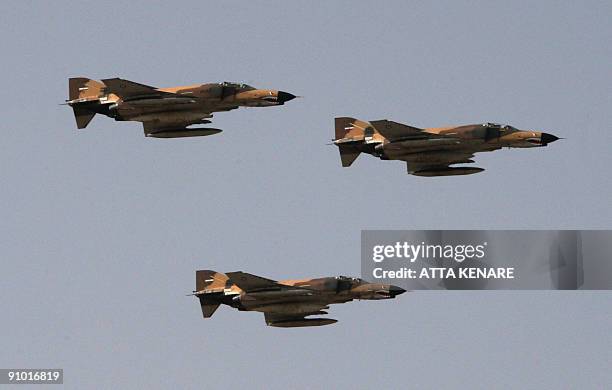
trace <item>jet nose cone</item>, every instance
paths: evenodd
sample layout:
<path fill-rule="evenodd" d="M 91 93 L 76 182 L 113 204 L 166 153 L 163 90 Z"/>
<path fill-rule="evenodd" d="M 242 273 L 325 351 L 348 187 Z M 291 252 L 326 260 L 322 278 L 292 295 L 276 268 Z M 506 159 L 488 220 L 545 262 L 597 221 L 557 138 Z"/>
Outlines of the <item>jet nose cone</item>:
<path fill-rule="evenodd" d="M 391 285 L 389 288 L 389 293 L 394 297 L 403 293 L 407 291 L 406 290 L 402 288 L 397 286 Z"/>
<path fill-rule="evenodd" d="M 541 136 L 541 143 L 543 144 L 547 144 L 555 141 L 559 139 L 559 137 L 557 137 L 551 134 L 547 133 L 542 133 Z"/>
<path fill-rule="evenodd" d="M 296 96 L 290 93 L 282 91 L 278 91 L 277 99 L 279 104 L 283 104 L 288 101 L 292 100 L 296 98 Z"/>

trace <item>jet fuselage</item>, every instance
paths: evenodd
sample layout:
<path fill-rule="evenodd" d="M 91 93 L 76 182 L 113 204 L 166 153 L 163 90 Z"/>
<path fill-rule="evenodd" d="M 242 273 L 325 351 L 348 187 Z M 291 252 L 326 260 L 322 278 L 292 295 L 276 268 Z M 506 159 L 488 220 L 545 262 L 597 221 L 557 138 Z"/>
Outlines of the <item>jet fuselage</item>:
<path fill-rule="evenodd" d="M 241 311 L 257 311 L 265 314 L 268 325 L 290 327 L 301 326 L 325 325 L 336 321 L 327 318 L 317 319 L 305 319 L 306 316 L 328 314 L 324 311 L 332 304 L 344 303 L 357 299 L 377 300 L 382 299 L 390 299 L 406 291 L 402 288 L 390 285 L 375 283 L 370 283 L 358 278 L 351 278 L 343 276 L 296 280 L 273 281 L 240 272 L 223 274 L 212 271 L 198 271 L 195 295 L 200 299 L 205 317 L 212 315 L 207 313 L 211 312 L 210 307 L 215 305 L 224 304 L 235 308 Z"/>
<path fill-rule="evenodd" d="M 475 162 L 471 159 L 475 153 L 497 150 L 504 147 L 513 148 L 522 148 L 543 147 L 559 138 L 549 133 L 532 130 L 520 130 L 508 125 L 500 125 L 491 123 L 422 129 L 385 120 L 367 122 L 352 118 L 336 118 L 336 137 L 333 142 L 339 147 L 343 166 L 350 166 L 360 153 L 367 153 L 385 160 L 397 160 L 406 161 L 409 173 L 421 176 L 439 176 L 476 173 L 484 169 L 475 167 L 449 167 L 454 164 Z"/>
<path fill-rule="evenodd" d="M 200 135 L 198 131 L 204 130 L 210 133 L 221 132 L 217 129 L 185 129 L 189 125 L 210 123 L 213 113 L 232 110 L 241 107 L 266 107 L 283 105 L 297 96 L 287 92 L 270 89 L 257 89 L 248 85 L 227 82 L 203 84 L 166 88 L 157 88 L 121 79 L 109 79 L 98 81 L 85 78 L 70 78 L 69 83 L 70 99 L 65 102 L 74 109 L 78 128 L 85 128 L 95 114 L 102 114 L 120 121 L 138 121 L 143 123 L 146 136 L 166 138 Z"/>

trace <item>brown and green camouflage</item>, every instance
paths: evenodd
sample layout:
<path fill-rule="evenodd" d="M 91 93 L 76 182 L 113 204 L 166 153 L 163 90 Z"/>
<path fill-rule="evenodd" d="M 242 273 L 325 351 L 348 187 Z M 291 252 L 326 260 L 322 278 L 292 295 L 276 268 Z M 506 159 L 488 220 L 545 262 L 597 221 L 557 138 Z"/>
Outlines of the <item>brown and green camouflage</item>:
<path fill-rule="evenodd" d="M 264 313 L 267 325 L 278 327 L 295 327 L 328 325 L 337 322 L 337 320 L 323 317 L 311 318 L 305 317 L 325 315 L 329 305 L 364 299 L 373 300 L 393 298 L 407 291 L 397 286 L 375 283 L 370 283 L 361 279 L 343 276 L 293 280 L 276 281 L 239 271 L 224 273 L 208 270 L 198 270 L 196 274 L 196 289 L 192 294 L 199 299 L 204 318 L 210 318 L 221 304 L 233 307 L 241 311 L 255 311 Z"/>
<path fill-rule="evenodd" d="M 398 160 L 407 162 L 407 170 L 409 174 L 420 176 L 437 176 L 464 175 L 482 172 L 483 168 L 464 166 L 458 168 L 450 165 L 471 163 L 475 153 L 491 151 L 503 148 L 526 148 L 546 146 L 560 138 L 551 134 L 533 130 L 520 130 L 511 126 L 492 123 L 476 124 L 435 128 L 419 128 L 387 120 L 364 121 L 348 117 L 337 117 L 335 121 L 335 138 L 332 142 L 339 147 L 342 166 L 349 167 L 361 153 L 367 153 L 385 160 Z"/>
<path fill-rule="evenodd" d="M 78 129 L 85 128 L 96 114 L 102 114 L 120 121 L 138 121 L 143 123 L 145 135 L 149 137 L 168 138 L 203 136 L 219 133 L 221 129 L 207 128 L 187 128 L 192 125 L 210 123 L 214 112 L 228 111 L 242 107 L 256 107 L 279 106 L 297 97 L 287 92 L 269 89 L 257 89 L 249 85 L 228 82 L 203 84 L 166 88 L 157 88 L 118 78 L 106 79 L 99 81 L 81 77 L 69 78 L 69 99 L 65 102 L 73 108 Z"/>

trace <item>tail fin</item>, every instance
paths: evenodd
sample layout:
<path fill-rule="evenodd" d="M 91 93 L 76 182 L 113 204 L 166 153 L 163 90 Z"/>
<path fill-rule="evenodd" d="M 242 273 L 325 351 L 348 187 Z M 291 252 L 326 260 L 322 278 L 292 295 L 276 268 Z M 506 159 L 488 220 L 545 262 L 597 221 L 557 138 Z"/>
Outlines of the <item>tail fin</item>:
<path fill-rule="evenodd" d="M 79 100 L 72 104 L 77 125 L 77 128 L 81 129 L 86 127 L 96 114 L 94 111 L 89 110 L 82 106 L 87 106 L 89 101 L 96 101 L 103 93 L 102 89 L 105 87 L 103 83 L 86 78 L 79 77 L 81 78 L 69 78 L 69 101 Z"/>
<path fill-rule="evenodd" d="M 374 131 L 371 125 L 367 122 L 349 117 L 339 117 L 335 119 L 335 140 L 347 140 L 342 143 L 335 143 L 338 145 L 341 158 L 342 166 L 347 167 L 351 165 L 357 158 L 361 152 L 357 144 L 364 140 L 367 132 L 372 132 Z"/>
<path fill-rule="evenodd" d="M 225 274 L 209 270 L 198 270 L 196 273 L 196 292 L 207 290 L 207 293 L 198 295 L 200 302 L 203 315 L 204 318 L 210 318 L 221 304 L 222 303 L 215 299 L 215 293 L 223 293 L 223 290 L 226 286 L 226 284 L 229 279 Z"/>
<path fill-rule="evenodd" d="M 104 84 L 98 81 L 87 78 L 80 77 L 76 78 L 69 78 L 69 100 L 83 99 L 92 100 L 98 99 L 103 93 Z"/>
<path fill-rule="evenodd" d="M 196 273 L 196 291 L 209 290 L 215 290 L 222 291 L 226 286 L 227 281 L 229 280 L 228 276 L 222 273 L 210 270 L 197 270 Z"/>
<path fill-rule="evenodd" d="M 375 130 L 372 125 L 368 122 L 353 118 L 349 117 L 339 117 L 335 119 L 335 140 L 349 138 L 353 140 L 363 140 L 366 136 L 370 136 L 374 134 Z"/>
<path fill-rule="evenodd" d="M 335 139 L 343 139 L 348 134 L 352 127 L 352 123 L 356 120 L 354 118 L 346 117 L 336 117 L 335 120 Z"/>

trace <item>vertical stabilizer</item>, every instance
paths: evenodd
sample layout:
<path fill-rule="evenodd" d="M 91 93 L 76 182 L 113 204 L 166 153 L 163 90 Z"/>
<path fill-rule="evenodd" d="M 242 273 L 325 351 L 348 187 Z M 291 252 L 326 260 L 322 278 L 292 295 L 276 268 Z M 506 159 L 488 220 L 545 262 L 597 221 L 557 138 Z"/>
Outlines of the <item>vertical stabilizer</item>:
<path fill-rule="evenodd" d="M 95 105 L 98 100 L 103 94 L 104 83 L 102 83 L 88 78 L 79 77 L 77 78 L 69 78 L 69 100 L 68 102 L 73 108 L 78 130 L 86 127 L 97 113 L 87 108 L 93 104 Z"/>
<path fill-rule="evenodd" d="M 349 117 L 339 117 L 335 119 L 335 139 L 338 140 L 342 139 L 363 140 L 367 132 L 372 133 L 375 131 L 369 122 L 364 121 L 357 119 Z"/>
<path fill-rule="evenodd" d="M 221 303 L 218 299 L 223 292 L 229 279 L 225 274 L 210 270 L 198 270 L 196 273 L 196 294 L 200 301 L 202 312 L 204 318 L 210 318 L 221 304 Z"/>
<path fill-rule="evenodd" d="M 226 286 L 226 284 L 229 278 L 225 274 L 218 272 L 210 270 L 197 270 L 196 273 L 196 291 L 209 290 L 218 290 L 222 291 Z"/>
<path fill-rule="evenodd" d="M 102 96 L 105 85 L 98 81 L 87 78 L 81 77 L 75 78 L 69 78 L 69 100 L 84 99 L 91 100 L 95 100 Z"/>
<path fill-rule="evenodd" d="M 369 133 L 374 131 L 371 125 L 367 122 L 350 117 L 339 117 L 335 119 L 335 138 L 334 142 L 339 148 L 342 165 L 344 167 L 350 166 L 357 158 L 361 152 L 360 146 L 364 140 L 367 132 Z"/>

